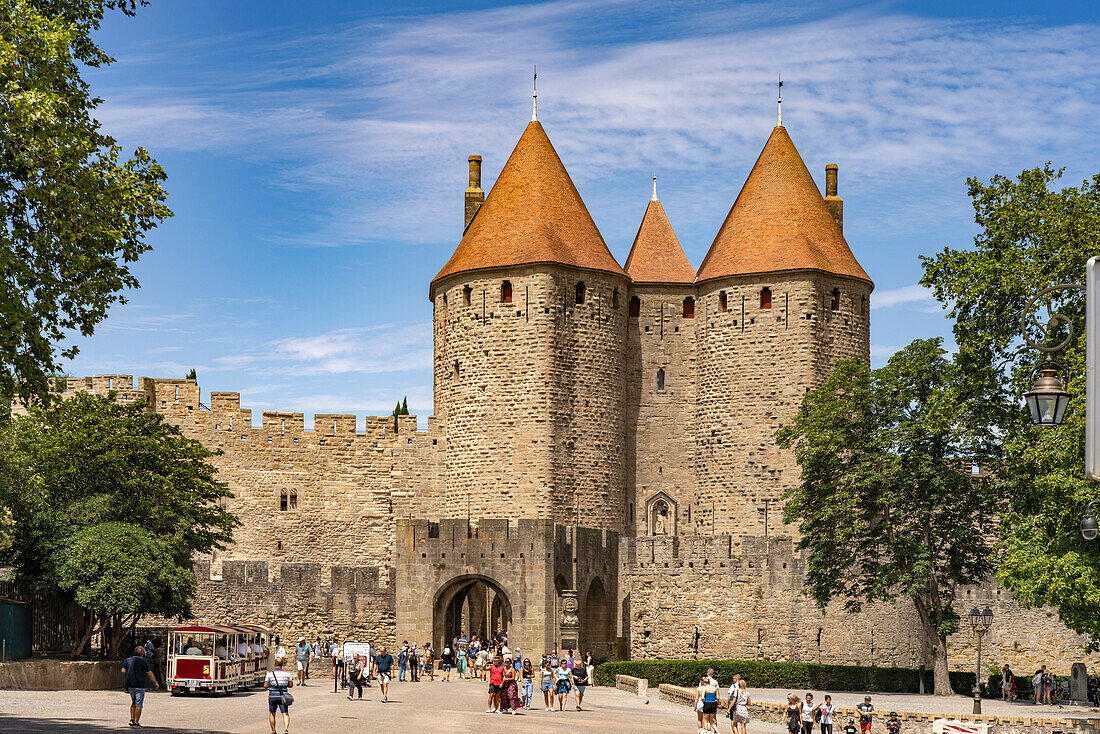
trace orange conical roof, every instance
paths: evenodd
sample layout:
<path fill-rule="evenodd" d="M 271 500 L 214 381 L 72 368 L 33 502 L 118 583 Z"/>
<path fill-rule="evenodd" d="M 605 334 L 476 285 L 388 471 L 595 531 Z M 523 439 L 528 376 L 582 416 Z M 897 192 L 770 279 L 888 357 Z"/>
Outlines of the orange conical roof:
<path fill-rule="evenodd" d="M 856 260 L 785 128 L 780 125 L 775 127 L 717 235 L 698 272 L 697 281 L 736 275 L 803 269 L 815 269 L 870 281 L 869 277 Z"/>
<path fill-rule="evenodd" d="M 693 283 L 695 275 L 658 199 L 653 198 L 649 203 L 625 265 L 626 272 L 634 282 L 673 283 Z"/>
<path fill-rule="evenodd" d="M 454 254 L 433 280 L 433 284 L 446 276 L 470 270 L 546 262 L 626 275 L 609 250 L 561 161 L 539 122 L 533 120 L 527 126 L 483 204 L 469 225 Z"/>

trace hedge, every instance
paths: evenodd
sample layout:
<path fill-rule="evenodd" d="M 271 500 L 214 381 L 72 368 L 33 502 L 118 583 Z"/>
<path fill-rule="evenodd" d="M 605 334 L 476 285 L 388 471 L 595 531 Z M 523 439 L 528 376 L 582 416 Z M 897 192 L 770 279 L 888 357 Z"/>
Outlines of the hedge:
<path fill-rule="evenodd" d="M 722 685 L 728 685 L 735 673 L 740 673 L 751 688 L 782 688 L 796 690 L 864 691 L 919 693 L 919 670 L 909 668 L 826 665 L 791 662 L 774 662 L 731 660 L 645 660 L 602 663 L 596 669 L 594 677 L 596 685 L 615 686 L 615 676 L 619 674 L 648 679 L 651 688 L 664 683 L 693 688 L 709 668 L 714 668 L 716 677 Z M 966 695 L 972 694 L 975 673 L 950 672 L 950 680 L 954 692 Z M 933 686 L 933 673 L 925 671 L 926 690 L 931 693 Z"/>

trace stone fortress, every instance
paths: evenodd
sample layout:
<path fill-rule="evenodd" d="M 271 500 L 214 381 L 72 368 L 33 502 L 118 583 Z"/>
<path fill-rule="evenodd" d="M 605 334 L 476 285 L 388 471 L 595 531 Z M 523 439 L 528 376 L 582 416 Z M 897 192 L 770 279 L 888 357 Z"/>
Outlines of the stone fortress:
<path fill-rule="evenodd" d="M 793 455 L 776 447 L 773 433 L 793 418 L 806 391 L 821 383 L 836 360 L 869 356 L 870 279 L 845 242 L 836 165 L 826 165 L 823 197 L 781 121 L 772 132 L 697 272 L 689 264 L 654 189 L 624 267 L 613 257 L 539 121 L 533 115 L 487 197 L 481 189 L 481 156 L 470 156 L 463 237 L 428 289 L 434 309 L 434 414 L 420 432 L 415 416 L 368 417 L 361 433 L 353 415 L 317 414 L 309 431 L 301 413 L 264 411 L 258 428 L 236 393 L 212 392 L 204 405 L 196 381 L 107 375 L 69 379 L 67 391 L 115 392 L 121 401 L 143 400 L 190 436 L 223 453 L 214 459 L 235 496 L 226 506 L 244 522 L 227 552 L 198 560 L 197 619 L 265 622 L 288 636 L 330 634 L 388 644 L 433 641 L 437 648 L 459 632 L 508 630 L 510 641 L 532 657 L 550 649 L 591 649 L 597 659 L 703 656 L 909 666 L 931 662 L 911 602 L 872 606 L 853 616 L 835 606 L 823 611 L 800 593 L 805 565 L 782 518 L 783 492 L 799 480 Z M 1087 640 L 1066 630 L 1049 610 L 1025 610 L 992 585 L 963 591 L 960 607 L 991 606 L 997 615 L 985 649 L 1024 672 L 1046 662 L 1062 673 L 1085 656 Z M 973 669 L 970 634 L 952 639 L 951 666 Z"/>

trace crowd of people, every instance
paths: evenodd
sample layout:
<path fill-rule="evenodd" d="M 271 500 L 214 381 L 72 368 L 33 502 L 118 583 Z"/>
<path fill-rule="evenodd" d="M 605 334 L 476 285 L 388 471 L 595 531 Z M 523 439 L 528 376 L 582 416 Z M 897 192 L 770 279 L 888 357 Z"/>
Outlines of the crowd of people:
<path fill-rule="evenodd" d="M 837 711 L 830 695 L 825 695 L 821 704 L 815 704 L 812 692 L 806 692 L 805 697 L 801 698 L 795 693 L 788 694 L 788 705 L 785 712 L 785 717 L 788 731 L 792 734 L 813 734 L 816 727 L 820 727 L 821 734 L 833 734 L 834 726 L 845 734 L 857 734 L 857 732 L 870 732 L 876 712 L 870 696 L 865 696 L 864 701 L 856 706 L 858 719 L 858 729 L 856 716 L 850 716 L 842 728 Z M 901 722 L 896 712 L 891 711 L 883 721 L 887 734 L 901 734 Z"/>

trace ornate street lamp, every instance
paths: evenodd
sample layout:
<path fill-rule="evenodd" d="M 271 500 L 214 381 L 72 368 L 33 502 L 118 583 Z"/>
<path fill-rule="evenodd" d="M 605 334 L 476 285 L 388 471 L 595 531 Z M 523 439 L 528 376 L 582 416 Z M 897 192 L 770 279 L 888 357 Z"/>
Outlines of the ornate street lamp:
<path fill-rule="evenodd" d="M 1095 508 L 1099 503 L 1095 500 L 1090 500 L 1086 505 L 1086 509 L 1080 520 L 1080 531 L 1083 538 L 1088 541 L 1096 540 L 1100 527 L 1095 510 Z"/>
<path fill-rule="evenodd" d="M 981 669 L 981 647 L 982 637 L 991 627 L 994 615 L 991 609 L 987 607 L 981 611 L 975 606 L 968 615 L 971 626 L 977 637 L 977 653 L 976 676 L 973 692 L 974 701 L 973 708 L 973 714 L 981 715 L 981 698 L 980 691 Z"/>
<path fill-rule="evenodd" d="M 1048 361 L 1039 366 L 1040 377 L 1033 383 L 1030 390 L 1024 395 L 1029 411 L 1031 423 L 1039 426 L 1054 427 L 1062 424 L 1067 405 L 1072 395 L 1067 392 L 1061 379 L 1057 375 L 1061 366 L 1054 362 Z"/>

